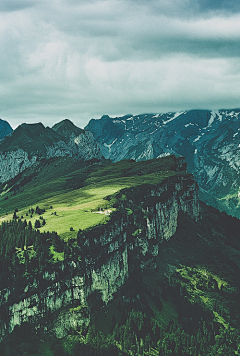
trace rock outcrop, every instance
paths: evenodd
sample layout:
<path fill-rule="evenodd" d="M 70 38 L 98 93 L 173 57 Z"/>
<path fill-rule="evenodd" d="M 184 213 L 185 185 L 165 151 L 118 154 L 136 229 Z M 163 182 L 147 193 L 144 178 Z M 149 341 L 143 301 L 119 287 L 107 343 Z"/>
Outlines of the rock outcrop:
<path fill-rule="evenodd" d="M 116 211 L 112 213 L 107 224 L 101 225 L 79 232 L 77 242 L 80 253 L 69 261 L 54 264 L 50 270 L 31 278 L 24 277 L 20 284 L 14 284 L 0 292 L 0 338 L 13 331 L 15 326 L 27 321 L 32 323 L 45 325 L 45 329 L 52 329 L 59 338 L 67 334 L 67 330 L 77 328 L 82 324 L 88 324 L 90 316 L 88 306 L 89 297 L 101 299 L 103 303 L 107 303 L 114 298 L 114 294 L 123 286 L 134 264 L 139 268 L 144 268 L 146 264 L 152 263 L 157 255 L 163 240 L 168 240 L 176 233 L 179 211 L 186 213 L 196 222 L 199 218 L 198 187 L 190 174 L 180 172 L 176 175 L 168 178 L 156 185 L 149 184 L 121 190 L 116 197 L 118 204 Z M 130 254 L 135 258 L 129 258 Z"/>
<path fill-rule="evenodd" d="M 13 178 L 27 168 L 33 165 L 41 158 L 62 157 L 71 157 L 77 160 L 90 160 L 96 158 L 101 160 L 102 156 L 98 143 L 95 140 L 91 132 L 79 129 L 68 120 L 64 120 L 52 129 L 47 127 L 45 128 L 41 123 L 37 124 L 22 124 L 12 133 L 4 138 L 0 143 L 0 182 L 3 183 Z"/>
<path fill-rule="evenodd" d="M 200 188 L 200 199 L 234 216 L 239 217 L 240 193 L 239 189 L 240 183 L 240 109 L 215 111 L 201 110 L 196 110 L 174 113 L 159 114 L 129 115 L 115 118 L 111 118 L 106 115 L 99 120 L 91 120 L 85 128 L 92 132 L 95 138 L 100 145 L 101 151 L 105 158 L 109 158 L 114 162 L 124 159 L 146 160 L 172 154 L 179 154 L 187 158 L 188 169 L 194 176 Z"/>

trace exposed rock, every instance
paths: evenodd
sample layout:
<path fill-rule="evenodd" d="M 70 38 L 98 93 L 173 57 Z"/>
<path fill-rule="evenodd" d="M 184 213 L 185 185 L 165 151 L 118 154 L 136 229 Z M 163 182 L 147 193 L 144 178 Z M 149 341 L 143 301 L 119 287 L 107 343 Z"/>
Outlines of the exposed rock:
<path fill-rule="evenodd" d="M 13 285 L 6 289 L 0 291 L 0 334 L 2 338 L 7 334 L 12 332 L 15 326 L 27 321 L 35 324 L 46 322 L 49 318 L 49 314 L 54 314 L 53 322 L 47 323 L 45 327 L 54 331 L 57 337 L 64 337 L 69 329 L 77 329 L 80 325 L 89 323 L 88 297 L 97 293 L 106 304 L 114 298 L 114 294 L 121 288 L 128 277 L 133 261 L 139 268 L 143 268 L 146 263 L 158 255 L 159 247 L 163 240 L 169 240 L 176 231 L 179 212 L 181 211 L 187 214 L 196 221 L 199 219 L 199 211 L 198 188 L 191 175 L 183 173 L 166 179 L 159 185 L 145 185 L 144 187 L 126 188 L 119 193 L 120 198 L 124 193 L 126 200 L 118 199 L 120 205 L 116 211 L 112 214 L 108 223 L 80 232 L 77 240 L 81 253 L 81 262 L 60 262 L 54 265 L 52 270 L 36 276 L 30 280 L 26 278 L 21 287 Z M 129 259 L 130 254 L 134 255 L 134 259 Z"/>
<path fill-rule="evenodd" d="M 49 128 L 45 128 L 41 123 L 37 124 L 22 124 L 9 136 L 0 142 L 0 182 L 5 182 L 11 179 L 28 167 L 32 166 L 34 164 L 41 158 L 62 157 L 64 156 L 73 158 L 77 160 L 90 160 L 94 158 L 101 159 L 102 157 L 99 146 L 96 142 L 91 132 L 82 130 L 71 123 L 71 126 L 68 119 L 67 124 L 65 121 L 55 130 Z M 65 130 L 66 123 L 68 128 Z"/>
<path fill-rule="evenodd" d="M 240 110 L 221 110 L 217 111 L 197 110 L 174 113 L 159 114 L 129 115 L 117 118 L 111 118 L 105 115 L 99 120 L 91 120 L 85 128 L 92 132 L 95 138 L 100 145 L 101 151 L 105 158 L 109 158 L 114 162 L 124 159 L 145 160 L 160 157 L 171 154 L 179 154 L 187 158 L 188 169 L 194 176 L 200 187 L 200 198 L 207 203 L 227 212 L 234 216 L 239 217 L 240 191 Z"/>

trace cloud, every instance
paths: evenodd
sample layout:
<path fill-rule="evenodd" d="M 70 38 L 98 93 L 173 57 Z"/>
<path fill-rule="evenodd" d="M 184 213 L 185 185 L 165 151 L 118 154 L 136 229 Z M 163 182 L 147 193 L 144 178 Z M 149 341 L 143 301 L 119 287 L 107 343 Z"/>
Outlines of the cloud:
<path fill-rule="evenodd" d="M 3 12 L 10 12 L 17 11 L 28 8 L 33 6 L 33 1 L 29 0 L 1 0 L 0 5 L 0 11 Z"/>
<path fill-rule="evenodd" d="M 83 128 L 91 117 L 98 117 L 103 114 L 118 115 L 129 113 L 171 111 L 183 109 L 199 108 L 238 107 L 240 75 L 239 58 L 240 16 L 235 5 L 231 5 L 235 12 L 231 12 L 226 1 L 166 0 L 159 1 L 113 0 L 80 1 L 68 0 L 51 0 L 38 2 L 20 1 L 2 1 L 0 7 L 0 116 L 9 121 L 14 127 L 22 122 L 41 121 L 48 125 L 67 117 Z"/>
<path fill-rule="evenodd" d="M 237 10 L 239 13 L 240 9 L 240 4 L 238 1 L 232 0 L 198 0 L 197 2 L 200 13 L 202 11 L 223 11 L 229 13 L 235 13 Z"/>

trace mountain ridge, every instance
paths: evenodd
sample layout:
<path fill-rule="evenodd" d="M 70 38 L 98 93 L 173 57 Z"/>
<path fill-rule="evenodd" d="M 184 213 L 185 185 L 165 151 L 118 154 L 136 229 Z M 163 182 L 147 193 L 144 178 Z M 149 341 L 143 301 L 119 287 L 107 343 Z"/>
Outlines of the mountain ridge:
<path fill-rule="evenodd" d="M 13 130 L 10 124 L 5 120 L 0 119 L 0 140 L 2 140 L 5 136 L 10 134 Z"/>
<path fill-rule="evenodd" d="M 92 119 L 85 128 L 91 131 L 98 142 L 103 156 L 114 161 L 125 159 L 145 160 L 171 154 L 179 154 L 186 157 L 189 171 L 193 174 L 200 187 L 200 196 L 202 200 L 234 216 L 240 217 L 239 210 L 239 191 L 240 181 L 239 177 L 240 163 L 240 109 L 230 110 L 193 110 L 174 113 L 146 114 L 131 116 L 111 118 L 106 115 L 98 120 Z"/>
<path fill-rule="evenodd" d="M 64 120 L 54 125 L 53 128 L 45 127 L 42 123 L 28 124 L 21 124 L 9 135 L 4 137 L 0 142 L 0 182 L 8 181 L 24 170 L 26 168 L 36 163 L 40 158 L 63 157 L 71 157 L 77 160 L 90 160 L 95 158 L 100 159 L 102 158 L 98 144 L 95 141 L 93 135 L 89 131 L 83 130 L 74 125 L 70 120 Z"/>
<path fill-rule="evenodd" d="M 73 135 L 77 136 L 85 132 L 83 129 L 79 128 L 75 125 L 68 119 L 65 119 L 53 125 L 52 128 L 53 130 L 62 136 L 68 138 L 72 136 Z"/>

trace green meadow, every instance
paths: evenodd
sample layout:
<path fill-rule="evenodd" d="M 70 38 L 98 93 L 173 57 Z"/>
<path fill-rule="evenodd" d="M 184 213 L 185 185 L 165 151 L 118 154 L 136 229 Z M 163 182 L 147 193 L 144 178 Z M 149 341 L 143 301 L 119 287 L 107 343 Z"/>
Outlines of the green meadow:
<path fill-rule="evenodd" d="M 17 209 L 17 217 L 31 222 L 33 227 L 35 226 L 35 221 L 40 220 L 41 226 L 39 231 L 56 231 L 64 240 L 76 236 L 79 229 L 83 230 L 93 226 L 107 222 L 111 213 L 114 209 L 106 198 L 113 195 L 123 189 L 140 185 L 144 187 L 145 184 L 158 184 L 164 179 L 169 176 L 175 175 L 177 171 L 171 170 L 175 163 L 172 157 L 159 160 L 152 160 L 145 162 L 135 162 L 130 160 L 114 163 L 105 162 L 101 165 L 97 162 L 77 162 L 71 159 L 61 158 L 42 161 L 35 169 L 31 168 L 25 171 L 13 180 L 2 186 L 0 201 L 0 221 L 10 220 L 13 216 L 15 209 Z M 36 212 L 36 206 L 45 211 L 40 216 Z"/>

